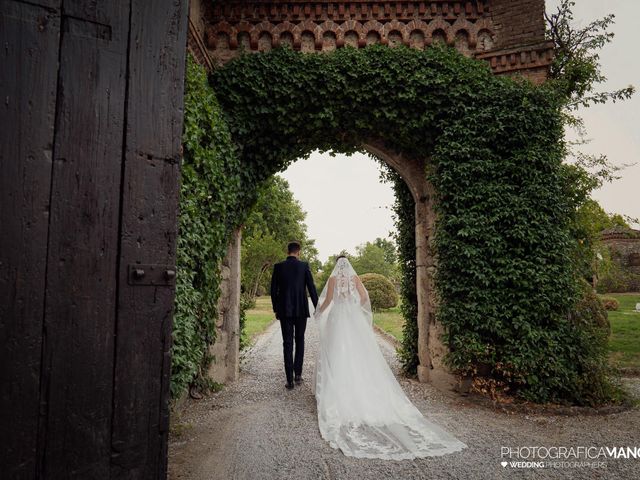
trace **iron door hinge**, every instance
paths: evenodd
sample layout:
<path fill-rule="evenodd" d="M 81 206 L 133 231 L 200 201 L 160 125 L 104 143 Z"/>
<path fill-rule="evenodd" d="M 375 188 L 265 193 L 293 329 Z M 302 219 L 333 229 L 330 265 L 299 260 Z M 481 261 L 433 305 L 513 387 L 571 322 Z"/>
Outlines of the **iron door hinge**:
<path fill-rule="evenodd" d="M 151 286 L 174 286 L 176 277 L 176 267 L 171 265 L 155 264 L 130 264 L 128 267 L 128 282 L 130 285 Z"/>

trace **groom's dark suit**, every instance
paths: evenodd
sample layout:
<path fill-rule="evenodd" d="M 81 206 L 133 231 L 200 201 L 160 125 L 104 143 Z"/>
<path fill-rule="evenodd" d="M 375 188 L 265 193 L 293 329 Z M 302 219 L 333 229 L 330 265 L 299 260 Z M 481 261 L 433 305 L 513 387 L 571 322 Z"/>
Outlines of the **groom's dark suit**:
<path fill-rule="evenodd" d="M 299 261 L 295 256 L 289 256 L 286 260 L 275 265 L 271 281 L 271 297 L 273 309 L 280 322 L 282 331 L 284 360 L 287 382 L 292 384 L 294 371 L 296 376 L 300 376 L 302 372 L 304 349 L 304 336 L 309 310 L 307 295 L 307 289 L 315 308 L 318 302 L 318 297 L 309 266 L 306 262 Z M 293 350 L 294 336 L 295 338 L 295 361 L 293 357 Z"/>

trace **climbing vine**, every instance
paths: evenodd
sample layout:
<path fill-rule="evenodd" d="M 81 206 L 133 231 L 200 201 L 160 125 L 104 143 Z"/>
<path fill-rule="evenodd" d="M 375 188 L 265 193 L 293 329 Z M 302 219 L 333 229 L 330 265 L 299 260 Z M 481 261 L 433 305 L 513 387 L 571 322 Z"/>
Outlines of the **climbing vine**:
<path fill-rule="evenodd" d="M 187 108 L 188 123 L 185 135 L 187 165 L 206 157 L 206 168 L 199 172 L 195 190 L 213 198 L 198 197 L 199 216 L 207 213 L 211 223 L 202 224 L 202 235 L 208 228 L 212 233 L 210 256 L 200 283 L 193 281 L 190 285 L 218 285 L 213 276 L 229 233 L 255 198 L 255 192 L 264 180 L 316 149 L 350 153 L 372 139 L 384 143 L 389 150 L 430 159 L 430 179 L 437 191 L 437 226 L 436 231 L 438 319 L 446 328 L 450 367 L 459 374 L 482 375 L 499 382 L 519 396 L 536 401 L 598 402 L 606 399 L 606 375 L 592 367 L 602 360 L 601 337 L 569 315 L 581 294 L 569 256 L 573 247 L 569 231 L 572 209 L 565 196 L 562 162 L 564 152 L 560 97 L 549 87 L 536 87 L 527 82 L 494 76 L 485 64 L 466 58 L 451 48 L 435 47 L 424 51 L 376 46 L 362 49 L 343 48 L 329 54 L 302 54 L 285 48 L 262 54 L 244 55 L 213 72 L 210 80 L 227 122 L 222 122 L 213 93 L 206 89 L 209 105 Z M 415 367 L 416 323 L 410 323 L 405 333 L 405 366 L 410 370 Z M 415 265 L 405 264 L 404 296 L 406 300 L 416 293 L 409 285 L 415 277 Z M 401 248 L 407 255 L 412 243 L 405 231 Z M 415 319 L 414 302 L 408 302 L 406 315 Z M 187 313 L 191 326 L 202 312 Z M 405 215 L 407 198 L 401 197 L 402 211 Z M 199 263 L 184 254 L 190 265 Z"/>
<path fill-rule="evenodd" d="M 205 71 L 190 58 L 187 62 L 183 145 L 184 155 L 181 171 L 182 175 L 177 260 L 179 271 L 176 287 L 176 300 L 173 331 L 171 393 L 175 399 L 191 384 L 206 383 L 205 372 L 211 360 L 207 347 L 215 341 L 215 323 L 217 316 L 217 304 L 220 293 L 220 266 L 226 252 L 231 234 L 243 219 L 242 211 L 238 206 L 243 204 L 244 195 L 241 185 L 241 165 L 214 93 L 208 84 Z"/>
<path fill-rule="evenodd" d="M 410 190 L 400 175 L 381 161 L 381 179 L 391 184 L 395 194 L 395 201 L 393 207 L 393 215 L 395 227 L 394 238 L 398 253 L 398 263 L 401 277 L 400 288 L 401 301 L 400 306 L 404 321 L 403 328 L 403 337 L 401 346 L 397 351 L 405 374 L 415 375 L 419 364 L 418 351 L 418 313 L 417 308 L 418 302 L 416 286 L 416 253 L 415 230 L 415 206 L 413 197 Z"/>

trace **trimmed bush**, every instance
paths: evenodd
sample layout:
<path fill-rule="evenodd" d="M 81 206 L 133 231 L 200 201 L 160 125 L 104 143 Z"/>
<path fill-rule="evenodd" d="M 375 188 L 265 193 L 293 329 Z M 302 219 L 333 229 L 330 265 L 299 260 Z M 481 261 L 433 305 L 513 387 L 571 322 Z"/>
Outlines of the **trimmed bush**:
<path fill-rule="evenodd" d="M 361 281 L 369 293 L 372 309 L 375 311 L 392 308 L 396 306 L 398 302 L 398 295 L 392 282 L 384 276 L 376 273 L 368 273 L 360 276 Z"/>
<path fill-rule="evenodd" d="M 617 299 L 613 297 L 608 297 L 602 296 L 604 297 L 600 297 L 600 301 L 601 301 L 605 309 L 605 310 L 612 311 L 617 311 L 619 308 L 619 303 Z"/>
<path fill-rule="evenodd" d="M 608 336 L 610 332 L 610 323 L 608 319 L 607 310 L 602 297 L 598 296 L 592 286 L 586 281 L 582 280 L 580 283 L 582 292 L 581 298 L 570 315 L 570 320 L 573 325 L 584 328 L 594 328 L 603 332 Z M 613 299 L 617 304 L 617 300 Z"/>
<path fill-rule="evenodd" d="M 608 365 L 608 340 L 611 330 L 609 319 L 603 304 L 591 285 L 585 280 L 581 281 L 582 296 L 569 316 L 569 325 L 574 328 L 568 332 L 574 343 L 573 347 L 567 357 L 567 361 L 571 361 L 575 368 L 576 372 L 569 387 L 574 391 L 574 397 L 581 400 L 576 404 L 593 406 L 616 399 L 620 399 L 621 392 Z"/>

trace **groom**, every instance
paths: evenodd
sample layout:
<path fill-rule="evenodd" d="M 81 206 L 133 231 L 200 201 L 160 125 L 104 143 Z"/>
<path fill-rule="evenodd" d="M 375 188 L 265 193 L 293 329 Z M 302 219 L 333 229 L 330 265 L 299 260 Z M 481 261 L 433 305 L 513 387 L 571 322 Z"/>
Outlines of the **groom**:
<path fill-rule="evenodd" d="M 308 291 L 315 308 L 318 302 L 318 296 L 308 263 L 299 260 L 301 247 L 299 242 L 289 242 L 288 247 L 288 256 L 286 260 L 275 265 L 273 271 L 271 282 L 271 297 L 273 309 L 276 317 L 280 322 L 283 339 L 283 347 L 285 371 L 287 380 L 286 388 L 290 390 L 294 388 L 294 372 L 296 385 L 302 382 L 301 376 L 304 352 L 304 336 L 307 320 L 310 315 L 306 291 Z M 293 356 L 293 347 L 295 337 L 295 360 Z"/>

